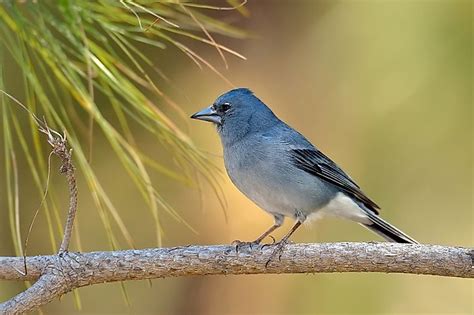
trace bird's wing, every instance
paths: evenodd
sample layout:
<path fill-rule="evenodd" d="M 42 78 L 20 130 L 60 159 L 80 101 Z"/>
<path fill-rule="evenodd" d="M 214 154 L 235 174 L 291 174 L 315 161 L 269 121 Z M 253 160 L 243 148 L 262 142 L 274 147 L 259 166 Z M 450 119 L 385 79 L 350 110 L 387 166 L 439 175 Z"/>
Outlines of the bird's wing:
<path fill-rule="evenodd" d="M 355 198 L 361 202 L 372 211 L 377 214 L 380 207 L 363 193 L 358 185 L 341 169 L 328 157 L 318 150 L 313 147 L 313 148 L 292 149 L 290 152 L 294 165 L 300 169 L 320 178 L 339 187 L 342 190 L 349 195 Z"/>

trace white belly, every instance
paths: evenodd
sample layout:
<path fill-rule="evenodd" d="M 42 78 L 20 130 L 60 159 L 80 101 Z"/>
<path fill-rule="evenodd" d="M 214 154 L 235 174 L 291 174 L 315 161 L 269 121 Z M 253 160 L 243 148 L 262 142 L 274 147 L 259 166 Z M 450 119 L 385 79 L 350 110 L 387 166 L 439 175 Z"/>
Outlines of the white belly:
<path fill-rule="evenodd" d="M 343 193 L 339 192 L 334 199 L 331 200 L 327 205 L 316 211 L 308 216 L 308 222 L 314 221 L 326 216 L 333 216 L 342 218 L 347 219 L 361 223 L 367 224 L 371 223 L 364 211 L 349 197 Z"/>

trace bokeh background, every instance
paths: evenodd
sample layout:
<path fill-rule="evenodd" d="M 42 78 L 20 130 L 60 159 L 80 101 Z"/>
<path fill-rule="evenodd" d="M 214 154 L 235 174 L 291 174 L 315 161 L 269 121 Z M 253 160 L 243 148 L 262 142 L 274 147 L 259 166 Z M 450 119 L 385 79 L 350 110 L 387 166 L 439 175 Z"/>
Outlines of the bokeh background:
<path fill-rule="evenodd" d="M 285 121 L 299 130 L 357 180 L 367 194 L 382 206 L 382 216 L 421 242 L 432 244 L 473 246 L 472 123 L 473 118 L 472 5 L 471 1 L 362 1 L 260 0 L 248 2 L 248 17 L 231 12 L 214 12 L 216 17 L 247 31 L 251 35 L 244 39 L 232 39 L 216 35 L 219 42 L 233 48 L 247 57 L 246 62 L 229 56 L 229 70 L 225 69 L 216 51 L 191 42 L 191 46 L 213 63 L 236 86 L 249 87 Z M 107 284 L 79 289 L 83 311 L 75 309 L 72 293 L 42 309 L 47 314 L 95 314 L 118 313 L 154 314 L 434 314 L 473 314 L 473 281 L 426 276 L 383 274 L 317 274 L 311 275 L 226 276 L 166 279 L 125 283 L 129 306 L 119 284 Z M 229 243 L 236 239 L 251 240 L 272 224 L 272 219 L 243 196 L 231 183 L 224 172 L 219 140 L 212 125 L 194 121 L 184 121 L 167 107 L 163 108 L 192 139 L 197 146 L 210 153 L 210 158 L 221 170 L 218 181 L 227 199 L 227 221 L 212 189 L 204 183 L 201 191 L 158 174 L 153 179 L 158 189 L 196 232 L 164 213 L 160 217 L 164 231 L 163 246 Z M 232 86 L 208 70 L 200 70 L 190 59 L 176 51 L 148 49 L 143 52 L 160 66 L 169 79 L 165 90 L 189 115 L 208 104 Z M 137 191 L 112 155 L 101 134 L 97 132 L 94 144 L 94 167 L 133 235 L 137 248 L 155 247 L 155 227 Z M 296 242 L 372 241 L 381 239 L 355 224 L 335 219 L 325 219 L 299 231 L 292 239 Z M 109 249 L 108 241 L 91 198 L 87 193 L 80 193 L 79 230 L 84 251 Z M 23 218 L 22 226 L 27 227 L 32 212 L 39 203 L 27 171 L 20 170 L 20 192 Z M 0 255 L 14 255 L 12 242 L 4 196 L 0 196 Z M 41 213 L 30 238 L 30 254 L 49 253 L 45 217 Z M 151 155 L 163 160 L 172 159 L 172 154 L 164 151 L 151 137 L 137 133 L 136 139 Z M 22 283 L 0 282 L 0 300 L 5 300 L 24 288 Z M 54 175 L 51 185 L 64 188 L 63 178 Z M 281 237 L 293 222 L 288 221 L 274 236 Z M 80 190 L 87 192 L 85 184 L 79 180 Z"/>

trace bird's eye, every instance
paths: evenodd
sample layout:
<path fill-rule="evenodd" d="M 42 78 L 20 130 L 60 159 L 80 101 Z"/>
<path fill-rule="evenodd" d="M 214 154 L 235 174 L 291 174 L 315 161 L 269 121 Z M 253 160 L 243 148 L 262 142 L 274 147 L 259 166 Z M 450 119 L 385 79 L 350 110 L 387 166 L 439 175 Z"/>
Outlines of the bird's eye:
<path fill-rule="evenodd" d="M 231 105 L 229 103 L 225 103 L 221 105 L 221 111 L 224 112 L 226 112 L 229 108 L 230 110 Z"/>

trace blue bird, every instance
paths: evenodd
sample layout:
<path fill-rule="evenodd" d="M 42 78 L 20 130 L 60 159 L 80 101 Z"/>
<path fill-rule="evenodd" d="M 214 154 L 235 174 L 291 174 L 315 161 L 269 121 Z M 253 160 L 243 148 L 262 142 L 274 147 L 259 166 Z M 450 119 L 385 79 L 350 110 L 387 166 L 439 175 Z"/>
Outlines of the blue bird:
<path fill-rule="evenodd" d="M 261 208 L 274 217 L 274 224 L 253 242 L 237 242 L 241 244 L 258 244 L 283 224 L 285 217 L 292 217 L 296 222 L 289 232 L 277 244 L 280 252 L 291 235 L 306 221 L 327 215 L 340 217 L 357 222 L 390 241 L 402 243 L 417 243 L 415 240 L 381 218 L 378 211 L 379 206 L 360 189 L 359 185 L 329 158 L 314 146 L 301 134 L 282 121 L 258 98 L 248 88 L 238 88 L 227 92 L 217 98 L 213 105 L 193 114 L 191 118 L 212 122 L 216 126 L 223 148 L 225 166 L 230 179 L 240 191 Z"/>

